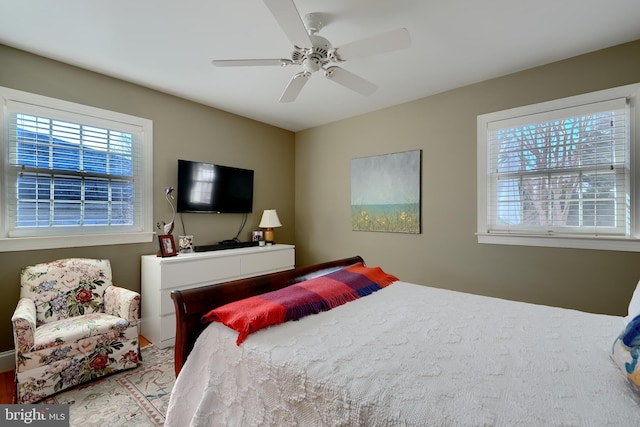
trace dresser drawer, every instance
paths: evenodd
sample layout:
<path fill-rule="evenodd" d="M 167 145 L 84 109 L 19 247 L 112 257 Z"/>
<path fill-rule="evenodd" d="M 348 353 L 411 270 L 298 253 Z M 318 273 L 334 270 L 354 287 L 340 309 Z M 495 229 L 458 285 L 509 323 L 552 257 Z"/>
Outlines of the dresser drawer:
<path fill-rule="evenodd" d="M 161 281 L 160 288 L 163 290 L 167 289 L 180 288 L 186 285 L 193 286 L 200 284 L 206 284 L 223 281 L 241 275 L 241 257 L 226 256 L 228 257 L 208 258 L 205 263 L 200 259 L 186 259 L 178 263 L 166 263 L 161 266 Z"/>
<path fill-rule="evenodd" d="M 244 276 L 265 274 L 275 271 L 293 267 L 295 263 L 295 254 L 293 249 L 289 250 L 285 250 L 253 253 L 242 256 L 241 261 L 241 274 Z"/>

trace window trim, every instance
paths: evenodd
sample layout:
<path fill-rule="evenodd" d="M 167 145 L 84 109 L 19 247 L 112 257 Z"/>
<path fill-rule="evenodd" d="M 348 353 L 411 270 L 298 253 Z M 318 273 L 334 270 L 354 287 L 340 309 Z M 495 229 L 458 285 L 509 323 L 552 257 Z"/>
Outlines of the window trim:
<path fill-rule="evenodd" d="M 2 188 L 0 195 L 0 252 L 64 248 L 139 243 L 151 242 L 154 235 L 152 213 L 153 199 L 152 195 L 153 183 L 153 121 L 143 118 L 66 101 L 26 92 L 0 86 L 0 101 L 2 110 L 0 124 L 0 172 L 4 186 L 9 185 L 4 180 L 7 143 L 6 145 L 8 119 L 7 104 L 11 101 L 32 104 L 37 107 L 51 108 L 76 114 L 132 124 L 142 128 L 142 134 L 140 151 L 142 168 L 142 178 L 144 182 L 141 193 L 135 196 L 142 198 L 140 231 L 134 231 L 110 232 L 86 234 L 65 234 L 32 236 L 28 237 L 7 237 L 6 222 L 8 212 L 8 205 L 4 199 L 7 193 L 6 188 Z"/>
<path fill-rule="evenodd" d="M 640 99 L 640 83 L 628 85 L 511 109 L 480 115 L 477 118 L 477 239 L 479 244 L 495 244 L 529 246 L 621 251 L 640 252 L 640 185 L 637 181 L 640 177 L 640 109 L 637 104 Z M 487 186 L 489 182 L 488 175 L 488 127 L 490 122 L 539 113 L 623 97 L 628 98 L 630 106 L 629 129 L 630 193 L 632 197 L 630 209 L 630 221 L 631 233 L 628 237 L 530 234 L 522 233 L 491 233 L 487 231 Z"/>

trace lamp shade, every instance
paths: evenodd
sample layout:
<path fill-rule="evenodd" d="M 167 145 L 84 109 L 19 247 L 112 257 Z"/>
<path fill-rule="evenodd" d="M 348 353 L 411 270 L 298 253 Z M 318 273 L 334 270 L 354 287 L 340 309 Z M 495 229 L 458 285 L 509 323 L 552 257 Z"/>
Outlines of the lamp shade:
<path fill-rule="evenodd" d="M 261 228 L 273 228 L 282 226 L 275 209 L 269 210 L 264 210 L 259 226 Z"/>

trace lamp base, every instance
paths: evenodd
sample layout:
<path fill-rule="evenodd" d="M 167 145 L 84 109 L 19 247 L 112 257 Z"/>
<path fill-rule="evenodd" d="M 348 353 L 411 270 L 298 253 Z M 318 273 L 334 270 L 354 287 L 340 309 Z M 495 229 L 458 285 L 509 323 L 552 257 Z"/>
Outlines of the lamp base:
<path fill-rule="evenodd" d="M 264 240 L 268 243 L 274 243 L 275 239 L 275 233 L 273 228 L 266 228 L 264 232 Z"/>

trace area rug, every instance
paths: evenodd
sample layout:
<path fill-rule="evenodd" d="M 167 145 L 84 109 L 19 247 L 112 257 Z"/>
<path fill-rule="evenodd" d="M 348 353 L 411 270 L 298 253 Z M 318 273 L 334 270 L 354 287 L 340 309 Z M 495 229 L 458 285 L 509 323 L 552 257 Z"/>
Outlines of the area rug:
<path fill-rule="evenodd" d="M 94 426 L 98 427 L 113 426 L 163 426 L 170 395 L 175 379 L 173 360 L 173 348 L 160 349 L 152 345 L 142 348 L 142 363 L 136 368 L 115 374 L 62 392 L 40 402 L 50 404 L 69 404 L 70 426 Z"/>

